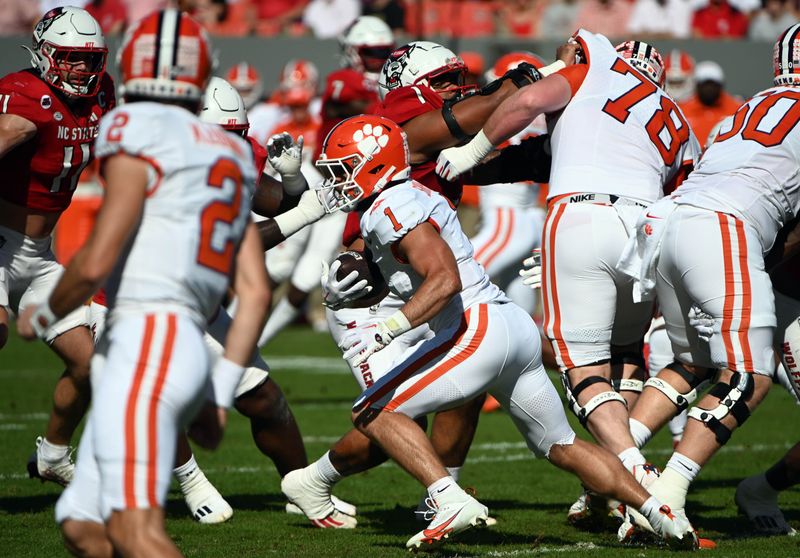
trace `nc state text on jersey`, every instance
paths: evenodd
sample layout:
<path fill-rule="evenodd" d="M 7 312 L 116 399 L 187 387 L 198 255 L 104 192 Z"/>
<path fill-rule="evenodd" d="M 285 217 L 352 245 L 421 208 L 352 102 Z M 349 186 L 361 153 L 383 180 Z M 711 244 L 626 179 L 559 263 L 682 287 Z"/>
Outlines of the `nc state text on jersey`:
<path fill-rule="evenodd" d="M 58 126 L 57 139 L 71 141 L 88 141 L 97 137 L 99 129 L 99 126 L 95 125 L 94 126 L 82 127 Z"/>

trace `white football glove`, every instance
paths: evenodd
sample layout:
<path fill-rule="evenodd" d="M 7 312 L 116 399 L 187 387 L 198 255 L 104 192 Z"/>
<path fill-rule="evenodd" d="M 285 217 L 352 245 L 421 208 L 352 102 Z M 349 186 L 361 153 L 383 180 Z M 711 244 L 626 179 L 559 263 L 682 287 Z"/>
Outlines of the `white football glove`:
<path fill-rule="evenodd" d="M 519 274 L 523 279 L 523 284 L 534 290 L 541 288 L 542 278 L 541 253 L 541 248 L 533 249 L 533 255 L 523 261 L 523 268 L 519 270 Z"/>
<path fill-rule="evenodd" d="M 272 135 L 267 142 L 268 162 L 280 174 L 285 191 L 291 195 L 299 195 L 307 186 L 306 181 L 301 172 L 303 144 L 304 140 L 302 135 L 295 141 L 288 132 Z"/>
<path fill-rule="evenodd" d="M 688 313 L 689 324 L 696 330 L 699 338 L 707 343 L 709 342 L 714 333 L 715 327 L 715 321 L 714 317 L 703 311 L 698 305 L 693 305 L 690 309 Z"/>
<path fill-rule="evenodd" d="M 341 280 L 337 280 L 337 273 L 341 266 L 341 261 L 337 259 L 330 267 L 327 262 L 322 261 L 322 267 L 321 286 L 323 297 L 323 303 L 326 307 L 336 310 L 342 308 L 345 304 L 368 294 L 372 291 L 372 287 L 366 279 L 358 280 L 359 276 L 358 272 L 354 270 Z"/>
<path fill-rule="evenodd" d="M 441 151 L 437 159 L 436 173 L 447 180 L 452 181 L 465 172 L 471 169 L 479 163 L 487 155 L 494 149 L 494 145 L 489 141 L 482 130 L 465 146 L 448 148 Z"/>
<path fill-rule="evenodd" d="M 367 361 L 370 356 L 386 347 L 395 338 L 412 329 L 410 323 L 400 309 L 391 316 L 376 326 L 372 325 L 352 330 L 343 337 L 340 346 L 344 351 L 343 358 L 351 364 L 351 366 L 356 367 Z"/>

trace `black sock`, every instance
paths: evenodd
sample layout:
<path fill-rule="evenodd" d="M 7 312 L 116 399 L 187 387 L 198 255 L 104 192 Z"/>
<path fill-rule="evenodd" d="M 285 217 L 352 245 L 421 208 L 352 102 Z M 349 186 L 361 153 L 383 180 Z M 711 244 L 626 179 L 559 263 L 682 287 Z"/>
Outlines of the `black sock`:
<path fill-rule="evenodd" d="M 785 460 L 783 458 L 765 472 L 765 476 L 768 483 L 774 490 L 779 491 L 785 490 L 798 483 L 798 479 L 793 475 L 790 472 Z"/>

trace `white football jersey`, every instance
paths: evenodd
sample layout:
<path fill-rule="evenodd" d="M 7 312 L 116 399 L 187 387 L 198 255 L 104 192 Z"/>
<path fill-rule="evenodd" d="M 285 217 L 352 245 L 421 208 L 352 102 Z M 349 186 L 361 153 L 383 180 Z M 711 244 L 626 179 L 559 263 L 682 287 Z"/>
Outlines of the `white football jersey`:
<path fill-rule="evenodd" d="M 548 198 L 578 192 L 600 193 L 623 196 L 647 203 L 653 202 L 663 196 L 663 190 L 684 163 L 696 160 L 700 153 L 700 146 L 676 103 L 663 91 L 619 56 L 609 41 L 603 36 L 582 30 L 576 35 L 587 59 L 588 70 L 582 83 L 561 114 L 547 121 L 551 130 L 552 164 Z"/>
<path fill-rule="evenodd" d="M 540 185 L 533 182 L 518 182 L 516 183 L 502 183 L 483 186 L 479 189 L 481 207 L 498 207 L 529 208 L 538 206 Z M 539 115 L 530 125 L 510 139 L 509 144 L 518 145 L 523 139 L 548 133 L 544 115 Z"/>
<path fill-rule="evenodd" d="M 483 267 L 473 257 L 473 247 L 461 228 L 455 211 L 444 197 L 415 181 L 409 181 L 383 190 L 361 218 L 362 235 L 391 291 L 406 302 L 412 297 L 423 281 L 407 262 L 401 261 L 396 254 L 396 244 L 407 234 L 421 223 L 430 222 L 437 230 L 454 254 L 459 270 L 462 286 L 460 295 L 455 296 L 443 311 L 429 322 L 433 332 L 452 323 L 453 319 L 459 319 L 465 310 L 474 304 L 494 302 L 510 302 L 505 294 L 491 282 Z"/>
<path fill-rule="evenodd" d="M 771 248 L 778 231 L 800 211 L 800 130 L 796 127 L 800 119 L 800 87 L 781 86 L 769 89 L 757 94 L 738 110 L 731 121 L 724 123 L 715 141 L 704 154 L 696 169 L 672 196 L 676 202 L 732 214 L 751 223 L 758 233 L 765 253 Z"/>
<path fill-rule="evenodd" d="M 121 256 L 105 286 L 109 308 L 137 310 L 150 305 L 175 305 L 187 309 L 203 326 L 216 309 L 227 287 L 235 254 L 247 223 L 256 172 L 249 143 L 215 124 L 204 123 L 195 115 L 180 107 L 149 102 L 123 104 L 102 118 L 95 146 L 98 159 L 122 152 L 149 161 L 151 168 L 151 181 L 138 230 Z"/>

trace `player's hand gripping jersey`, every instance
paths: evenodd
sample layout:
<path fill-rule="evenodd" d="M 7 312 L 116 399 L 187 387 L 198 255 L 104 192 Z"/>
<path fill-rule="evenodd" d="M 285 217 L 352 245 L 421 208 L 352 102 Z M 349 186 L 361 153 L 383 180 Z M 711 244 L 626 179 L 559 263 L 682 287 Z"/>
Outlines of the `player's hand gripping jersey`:
<path fill-rule="evenodd" d="M 453 252 L 457 263 L 462 284 L 462 292 L 453 298 L 441 313 L 431 320 L 430 325 L 434 332 L 460 318 L 464 310 L 475 304 L 497 302 L 509 302 L 504 293 L 490 281 L 483 268 L 474 260 L 472 245 L 461 229 L 455 211 L 445 198 L 415 181 L 411 181 L 385 189 L 362 216 L 361 225 L 365 241 L 388 284 L 391 291 L 405 301 L 409 300 L 425 279 L 415 273 L 409 264 L 396 255 L 396 243 L 418 225 L 428 222 L 434 226 Z"/>
<path fill-rule="evenodd" d="M 102 158 L 121 152 L 147 160 L 153 169 L 140 227 L 124 258 L 119 261 L 105 287 L 109 308 L 127 308 L 139 311 L 151 304 L 161 310 L 170 303 L 189 309 L 202 328 L 214 314 L 227 287 L 236 247 L 247 223 L 255 173 L 250 145 L 245 140 L 227 132 L 215 124 L 201 123 L 194 115 L 180 107 L 147 102 L 137 102 L 118 108 L 103 119 L 96 145 L 97 157 Z M 215 162 L 208 171 L 209 160 Z"/>
<path fill-rule="evenodd" d="M 17 115 L 30 121 L 37 126 L 36 137 L 7 153 L 0 161 L 0 171 L 4 184 L 0 194 L 5 201 L 37 211 L 60 212 L 68 207 L 82 171 L 94 158 L 93 143 L 96 136 L 101 117 L 115 107 L 114 85 L 108 74 L 104 74 L 97 94 L 91 98 L 81 98 L 71 105 L 64 102 L 63 97 L 39 77 L 35 70 L 24 70 L 0 78 L 0 113 Z"/>
<path fill-rule="evenodd" d="M 675 203 L 686 204 L 731 214 L 751 224 L 757 233 L 765 254 L 771 247 L 779 230 L 800 212 L 800 175 L 797 168 L 800 163 L 800 132 L 796 129 L 800 116 L 800 87 L 779 86 L 758 93 L 736 112 L 732 122 L 726 123 L 715 141 L 707 151 L 691 176 L 675 193 Z"/>
<path fill-rule="evenodd" d="M 648 204 L 662 197 L 664 188 L 677 178 L 682 165 L 692 163 L 700 154 L 700 146 L 677 105 L 664 91 L 619 56 L 606 37 L 582 30 L 576 35 L 588 63 L 571 66 L 559 72 L 569 80 L 573 96 L 562 112 L 548 122 L 553 156 L 548 199 L 580 191 L 629 197 Z"/>

